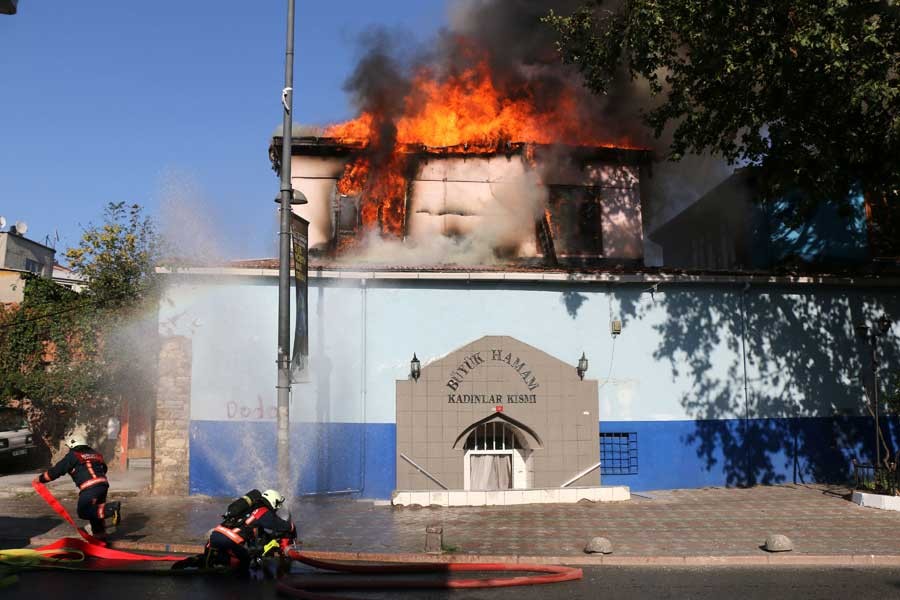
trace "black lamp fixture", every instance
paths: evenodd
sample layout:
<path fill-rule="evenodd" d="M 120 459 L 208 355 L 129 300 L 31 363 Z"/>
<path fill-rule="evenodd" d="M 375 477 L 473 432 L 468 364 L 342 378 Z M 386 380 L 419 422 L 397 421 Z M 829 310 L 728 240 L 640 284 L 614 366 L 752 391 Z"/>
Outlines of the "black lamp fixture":
<path fill-rule="evenodd" d="M 877 321 L 877 328 L 881 335 L 886 335 L 890 330 L 892 326 L 892 322 L 887 316 L 883 314 Z"/>
<path fill-rule="evenodd" d="M 410 364 L 410 376 L 413 380 L 418 381 L 421 373 L 421 366 L 420 362 L 415 353 L 414 354 Z"/>
<path fill-rule="evenodd" d="M 585 374 L 588 369 L 588 360 L 583 351 L 582 357 L 579 359 L 576 371 L 580 379 L 583 380 Z"/>
<path fill-rule="evenodd" d="M 302 191 L 296 189 L 292 189 L 292 198 L 290 202 L 291 205 L 303 205 L 308 204 L 308 199 Z M 280 204 L 281 200 L 280 195 L 275 198 L 275 204 Z"/>

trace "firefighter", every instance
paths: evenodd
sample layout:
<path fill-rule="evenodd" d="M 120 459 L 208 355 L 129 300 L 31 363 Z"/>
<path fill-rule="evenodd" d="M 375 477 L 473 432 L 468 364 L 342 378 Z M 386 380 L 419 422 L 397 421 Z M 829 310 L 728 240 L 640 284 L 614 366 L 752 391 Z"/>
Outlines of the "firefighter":
<path fill-rule="evenodd" d="M 91 534 L 98 539 L 106 538 L 106 521 L 109 520 L 113 526 L 117 526 L 121 519 L 121 502 L 106 502 L 109 485 L 107 477 L 107 466 L 102 455 L 89 446 L 84 437 L 74 434 L 66 438 L 66 444 L 70 450 L 61 460 L 34 480 L 43 484 L 53 481 L 67 473 L 71 476 L 79 491 L 77 506 L 77 514 L 79 518 L 89 520 L 91 525 Z"/>
<path fill-rule="evenodd" d="M 251 567 L 258 570 L 262 558 L 279 554 L 283 556 L 286 549 L 296 538 L 296 529 L 290 517 L 286 520 L 280 517 L 277 513 L 286 500 L 278 491 L 270 489 L 260 493 L 255 490 L 231 504 L 223 522 L 211 531 L 204 553 L 198 556 L 185 559 L 173 565 L 173 569 L 198 568 L 210 568 L 218 566 L 230 567 L 237 574 L 245 576 L 251 574 Z M 233 514 L 233 506 L 246 501 L 246 511 L 239 514 Z"/>

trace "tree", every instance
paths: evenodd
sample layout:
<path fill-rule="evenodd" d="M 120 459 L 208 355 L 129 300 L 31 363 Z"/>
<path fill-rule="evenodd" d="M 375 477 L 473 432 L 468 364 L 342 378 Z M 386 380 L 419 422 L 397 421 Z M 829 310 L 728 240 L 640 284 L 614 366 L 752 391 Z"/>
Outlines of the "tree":
<path fill-rule="evenodd" d="M 0 404 L 25 407 L 34 430 L 50 449 L 75 425 L 84 424 L 95 439 L 106 426 L 106 418 L 117 415 L 122 401 L 131 398 L 146 399 L 152 395 L 157 347 L 155 309 L 159 293 L 155 265 L 161 254 L 162 244 L 152 221 L 143 215 L 140 206 L 114 203 L 107 205 L 102 225 L 87 227 L 78 245 L 64 253 L 74 271 L 86 278 L 87 289 L 79 295 L 46 279 L 28 276 L 22 305 L 0 310 Z"/>
<path fill-rule="evenodd" d="M 128 206 L 122 202 L 107 204 L 103 222 L 100 226 L 91 225 L 85 230 L 77 247 L 67 250 L 65 254 L 72 269 L 88 281 L 84 295 L 97 306 L 95 329 L 100 338 L 98 378 L 96 391 L 118 410 L 124 402 L 150 402 L 155 388 L 156 360 L 158 353 L 156 309 L 159 297 L 159 280 L 155 268 L 161 257 L 164 245 L 153 220 L 143 214 L 141 206 L 136 204 Z"/>
<path fill-rule="evenodd" d="M 162 243 L 153 221 L 142 214 L 140 204 L 127 206 L 123 203 L 109 203 L 104 211 L 104 223 L 99 226 L 91 225 L 85 230 L 77 247 L 66 250 L 65 255 L 73 271 L 85 278 L 87 282 L 87 295 L 105 308 L 119 308 L 140 305 L 146 301 L 154 298 L 157 291 L 155 267 L 162 251 Z"/>
<path fill-rule="evenodd" d="M 657 102 L 644 115 L 657 137 L 671 131 L 670 158 L 677 160 L 688 153 L 716 152 L 732 162 L 759 165 L 762 196 L 776 199 L 798 188 L 805 193 L 795 195 L 798 221 L 823 198 L 847 204 L 852 193 L 864 190 L 871 204 L 897 208 L 900 188 L 900 144 L 900 9 L 893 1 L 847 0 L 741 0 L 709 3 L 698 0 L 623 0 L 610 9 L 595 1 L 566 17 L 552 13 L 544 19 L 556 29 L 562 60 L 577 67 L 591 90 L 603 94 L 623 68 L 634 78 L 646 79 Z"/>

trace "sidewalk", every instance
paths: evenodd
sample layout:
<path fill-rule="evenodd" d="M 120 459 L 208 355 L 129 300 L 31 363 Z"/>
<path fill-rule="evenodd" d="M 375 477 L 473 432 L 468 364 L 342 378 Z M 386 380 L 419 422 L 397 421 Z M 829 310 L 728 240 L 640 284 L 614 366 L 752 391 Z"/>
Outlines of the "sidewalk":
<path fill-rule="evenodd" d="M 379 560 L 434 560 L 423 553 L 426 525 L 443 525 L 445 548 L 453 554 L 448 559 L 559 562 L 594 564 L 900 564 L 900 513 L 863 508 L 848 501 L 849 489 L 814 485 L 786 485 L 745 489 L 712 488 L 644 493 L 622 503 L 465 508 L 394 508 L 356 500 L 298 501 L 291 506 L 305 550 L 323 552 L 322 556 Z M 116 548 L 197 552 L 209 528 L 215 526 L 227 500 L 201 497 L 169 498 L 138 496 L 124 501 L 124 522 L 113 541 Z M 73 534 L 69 525 L 62 523 L 41 500 L 33 495 L 0 500 L 0 538 L 20 536 L 26 528 L 34 544 Z M 759 549 L 770 532 L 789 536 L 795 544 L 794 552 L 771 555 Z M 610 538 L 615 552 L 605 557 L 583 554 L 584 544 L 594 535 Z M 12 515 L 20 521 L 17 535 L 3 525 Z M 74 508 L 70 499 L 63 504 Z"/>
<path fill-rule="evenodd" d="M 151 469 L 131 469 L 113 471 L 108 475 L 112 478 L 117 494 L 121 497 L 130 497 L 147 494 L 151 483 Z M 32 480 L 44 470 L 38 469 L 24 471 L 0 476 L 0 499 L 20 495 L 33 495 L 34 491 L 31 484 Z M 51 483 L 53 492 L 58 498 L 75 497 L 77 491 L 71 483 L 71 479 L 67 475 L 58 483 Z"/>

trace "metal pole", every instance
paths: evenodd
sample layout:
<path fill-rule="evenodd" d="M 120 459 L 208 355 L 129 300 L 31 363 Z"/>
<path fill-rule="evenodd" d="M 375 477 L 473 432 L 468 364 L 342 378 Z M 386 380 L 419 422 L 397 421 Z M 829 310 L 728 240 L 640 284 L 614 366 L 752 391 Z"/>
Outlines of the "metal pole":
<path fill-rule="evenodd" d="M 880 429 L 879 416 L 878 377 L 877 346 L 877 336 L 873 333 L 871 338 L 872 356 L 873 380 L 873 395 L 875 419 L 875 432 L 876 454 L 876 467 L 880 468 L 881 464 L 880 455 Z"/>
<path fill-rule="evenodd" d="M 281 160 L 279 263 L 277 370 L 277 440 L 278 484 L 282 493 L 290 494 L 297 491 L 288 489 L 290 478 L 290 398 L 291 386 L 290 363 L 290 248 L 291 244 L 290 227 L 291 203 L 293 192 L 291 176 L 293 64 L 294 60 L 294 14 L 295 0 L 288 0 L 284 87 L 282 93 L 283 115 L 283 143 Z"/>

